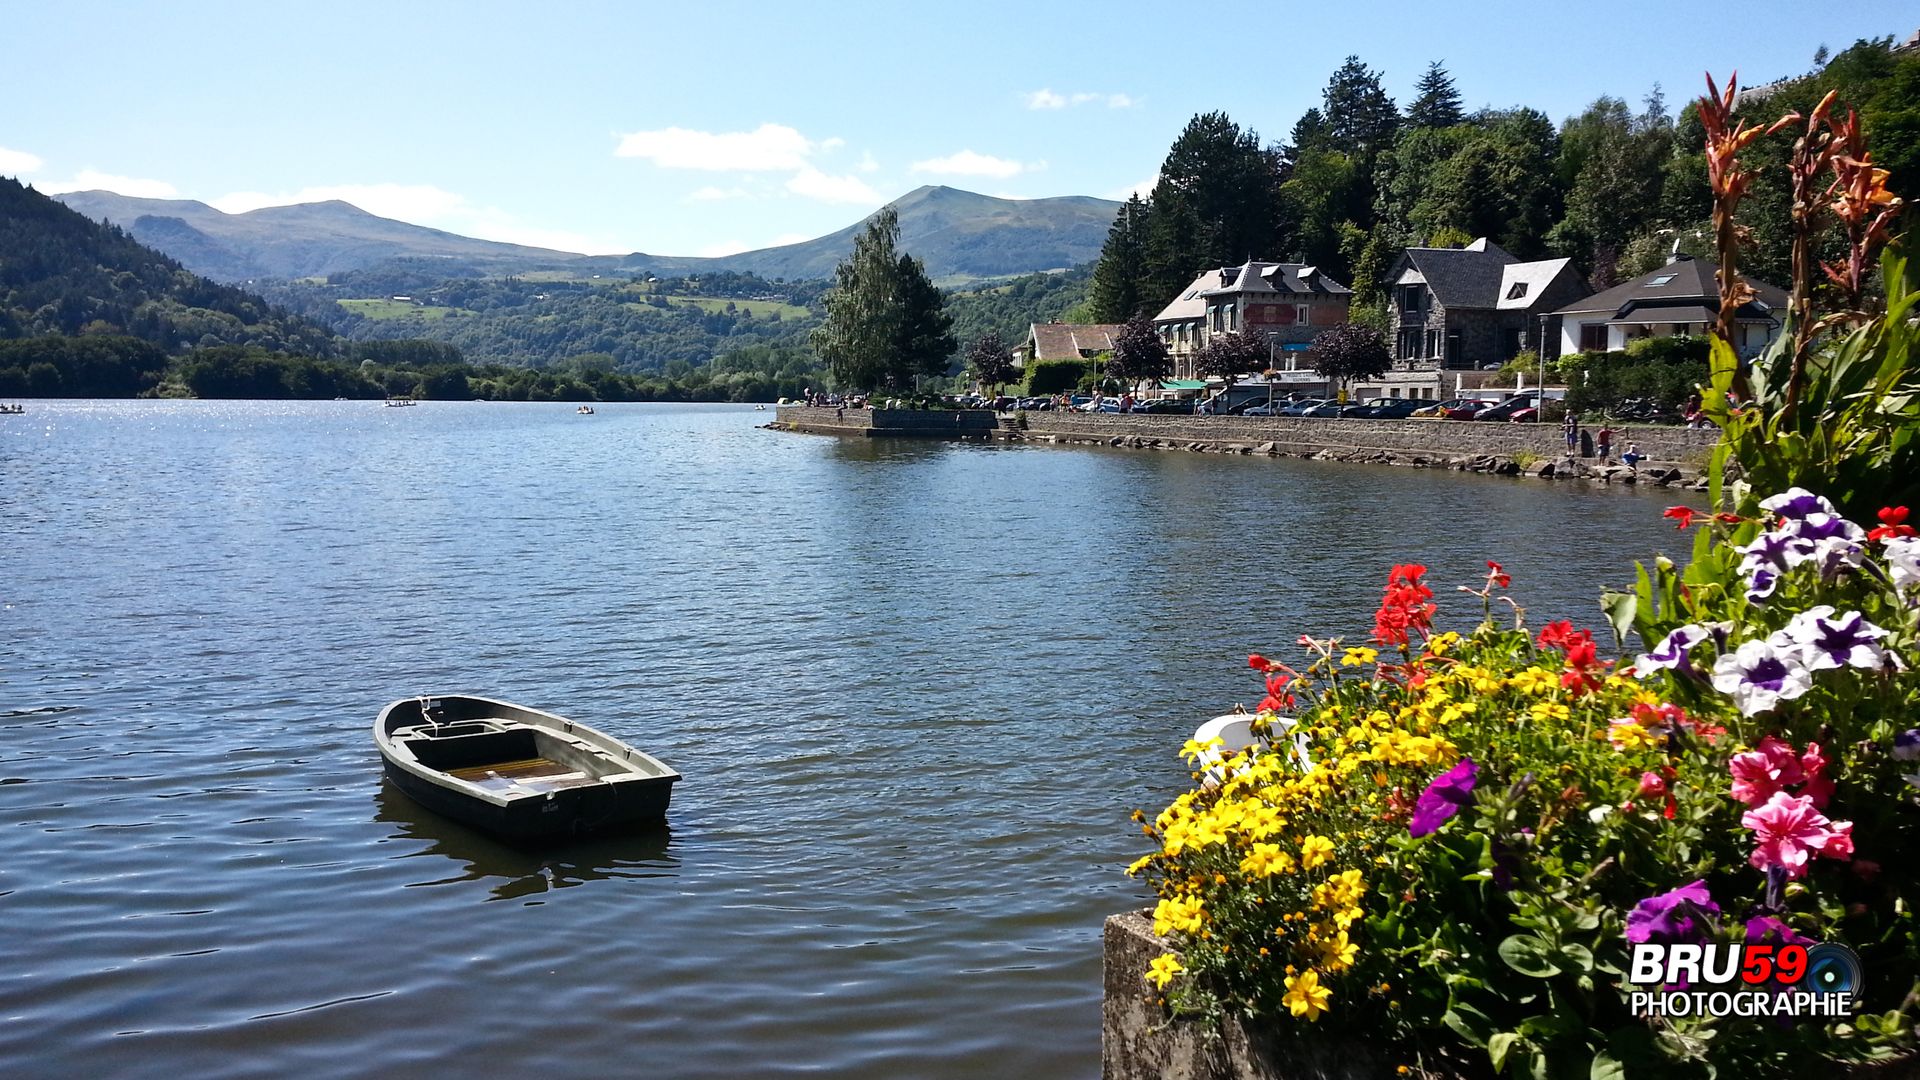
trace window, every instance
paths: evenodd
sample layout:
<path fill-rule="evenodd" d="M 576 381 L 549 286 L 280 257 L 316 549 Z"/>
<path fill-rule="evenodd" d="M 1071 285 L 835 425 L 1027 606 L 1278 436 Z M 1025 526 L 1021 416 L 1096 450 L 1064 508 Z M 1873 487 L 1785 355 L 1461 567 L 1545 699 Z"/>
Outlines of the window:
<path fill-rule="evenodd" d="M 1524 298 L 1527 295 L 1529 283 L 1523 281 L 1519 282 L 1515 282 L 1506 294 L 1506 299 L 1512 300 Z"/>
<path fill-rule="evenodd" d="M 1588 323 L 1580 325 L 1579 349 L 1583 352 L 1603 352 L 1607 350 L 1607 326 L 1603 323 Z"/>
<path fill-rule="evenodd" d="M 1643 287 L 1647 287 L 1652 288 L 1664 285 L 1674 280 L 1677 275 L 1673 274 L 1663 274 L 1648 281 Z"/>
<path fill-rule="evenodd" d="M 1426 332 L 1425 348 L 1422 356 L 1435 357 L 1440 354 L 1441 331 L 1435 329 L 1431 329 Z"/>
<path fill-rule="evenodd" d="M 1238 309 L 1237 305 L 1227 305 L 1226 310 L 1227 328 L 1230 332 L 1236 330 L 1238 325 Z"/>
<path fill-rule="evenodd" d="M 1309 321 L 1310 307 L 1303 304 L 1301 305 L 1296 305 L 1296 325 L 1307 325 Z"/>

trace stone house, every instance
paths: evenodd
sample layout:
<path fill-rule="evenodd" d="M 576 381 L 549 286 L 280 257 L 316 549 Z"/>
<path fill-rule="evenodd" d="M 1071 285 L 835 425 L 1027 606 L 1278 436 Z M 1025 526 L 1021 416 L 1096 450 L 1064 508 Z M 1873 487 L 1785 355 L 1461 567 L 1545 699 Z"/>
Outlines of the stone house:
<path fill-rule="evenodd" d="M 1302 358 L 1317 332 L 1347 323 L 1352 290 L 1310 265 L 1251 261 L 1241 265 L 1203 271 L 1153 318 L 1173 359 L 1176 379 L 1196 380 L 1195 359 L 1214 334 L 1260 331 L 1268 339 L 1277 369 L 1304 368 Z"/>
<path fill-rule="evenodd" d="M 1717 263 L 1676 253 L 1659 269 L 1563 307 L 1553 313 L 1560 323 L 1560 353 L 1619 351 L 1636 339 L 1657 336 L 1705 335 L 1717 319 L 1720 306 Z M 1757 296 L 1736 312 L 1734 344 L 1740 357 L 1754 357 L 1781 333 L 1789 299 L 1784 289 L 1751 279 L 1747 282 Z"/>
<path fill-rule="evenodd" d="M 1047 323 L 1030 325 L 1029 338 L 1012 349 L 1015 366 L 1024 369 L 1032 360 L 1091 359 L 1111 350 L 1114 337 L 1124 330 L 1124 324 L 1082 324 Z"/>
<path fill-rule="evenodd" d="M 1460 249 L 1406 248 L 1387 274 L 1394 368 L 1380 379 L 1357 382 L 1354 395 L 1445 399 L 1479 387 L 1486 379 L 1480 374 L 1499 367 L 1524 350 L 1544 351 L 1550 360 L 1559 341 L 1553 313 L 1592 290 L 1567 258 L 1523 262 L 1484 237 Z"/>

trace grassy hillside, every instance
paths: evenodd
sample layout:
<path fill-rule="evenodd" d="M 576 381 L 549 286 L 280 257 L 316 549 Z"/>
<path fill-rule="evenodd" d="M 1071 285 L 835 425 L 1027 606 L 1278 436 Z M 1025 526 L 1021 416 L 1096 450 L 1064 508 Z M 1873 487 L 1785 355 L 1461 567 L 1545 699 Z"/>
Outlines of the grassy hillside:
<path fill-rule="evenodd" d="M 194 275 L 171 258 L 141 245 L 120 229 L 100 224 L 15 181 L 0 178 L 0 339 L 64 335 L 122 335 L 154 344 L 167 351 L 226 344 L 259 346 L 325 356 L 333 353 L 336 342 L 327 330 L 273 307 L 256 295 Z"/>

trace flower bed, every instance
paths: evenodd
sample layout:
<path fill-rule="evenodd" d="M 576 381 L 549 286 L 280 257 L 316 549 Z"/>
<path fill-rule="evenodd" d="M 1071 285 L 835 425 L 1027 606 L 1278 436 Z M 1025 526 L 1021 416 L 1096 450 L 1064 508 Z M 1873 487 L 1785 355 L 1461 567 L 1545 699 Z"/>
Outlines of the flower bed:
<path fill-rule="evenodd" d="M 1759 516 L 1712 518 L 1718 540 L 1684 588 L 1672 563 L 1656 564 L 1636 601 L 1665 599 L 1675 625 L 1628 665 L 1601 659 L 1592 633 L 1558 622 L 1530 631 L 1497 563 L 1473 590 L 1485 619 L 1469 633 L 1433 632 L 1435 605 L 1422 566 L 1393 568 L 1369 647 L 1303 637 L 1301 664 L 1249 657 L 1266 682 L 1252 749 L 1222 756 L 1189 741 L 1184 756 L 1218 768 L 1143 827 L 1159 847 L 1131 867 L 1155 886 L 1154 929 L 1180 944 L 1147 972 L 1174 1014 L 1236 1014 L 1342 1026 L 1387 1037 L 1410 1070 L 1610 1073 L 1630 1066 L 1754 1076 L 1813 1056 L 1852 1063 L 1888 1059 L 1913 1048 L 1911 994 L 1920 983 L 1912 921 L 1920 866 L 1901 857 L 1915 832 L 1920 740 L 1914 717 L 1920 542 L 1895 509 L 1870 534 L 1812 493 L 1796 490 L 1763 501 Z M 1768 1018 L 1644 1022 L 1627 1011 L 1630 942 L 1844 942 L 1859 954 L 1867 974 L 1866 1010 L 1846 1023 L 1782 1025 Z"/>

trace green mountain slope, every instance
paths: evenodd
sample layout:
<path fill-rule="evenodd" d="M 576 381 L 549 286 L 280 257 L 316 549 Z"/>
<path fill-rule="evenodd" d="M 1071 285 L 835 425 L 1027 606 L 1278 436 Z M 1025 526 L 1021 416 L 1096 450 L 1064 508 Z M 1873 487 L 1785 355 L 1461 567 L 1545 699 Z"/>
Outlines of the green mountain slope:
<path fill-rule="evenodd" d="M 814 240 L 716 258 L 649 255 L 589 256 L 476 239 L 378 217 L 341 201 L 306 204 L 227 214 L 198 201 L 131 198 L 100 190 L 59 195 L 62 201 L 90 217 L 119 224 L 135 238 L 165 252 L 193 271 L 223 281 L 319 276 L 369 268 L 396 259 L 429 258 L 448 262 L 448 277 L 520 272 L 538 269 L 573 269 L 582 273 L 647 271 L 664 277 L 727 270 L 791 280 L 830 277 L 866 220 Z M 1097 257 L 1118 204 L 1084 196 L 1011 201 L 945 187 L 919 187 L 897 200 L 903 248 L 921 258 L 934 280 L 950 283 L 1011 276 L 1084 264 Z"/>
<path fill-rule="evenodd" d="M 570 264 L 585 258 L 577 254 L 476 239 L 377 216 L 341 201 L 267 207 L 240 214 L 227 214 L 199 201 L 132 198 L 105 191 L 84 191 L 57 196 L 63 202 L 91 218 L 121 225 L 136 239 L 169 254 L 197 273 L 228 282 L 265 277 L 296 278 L 362 268 L 392 258 L 423 257 L 458 259 L 504 270 Z"/>
<path fill-rule="evenodd" d="M 16 181 L 0 178 L 0 339 L 63 335 L 126 335 L 170 350 L 222 344 L 255 345 L 319 355 L 330 355 L 336 342 L 327 330 L 274 308 L 256 295 L 194 275 L 173 259 L 140 244 L 118 228 L 103 225 Z"/>

